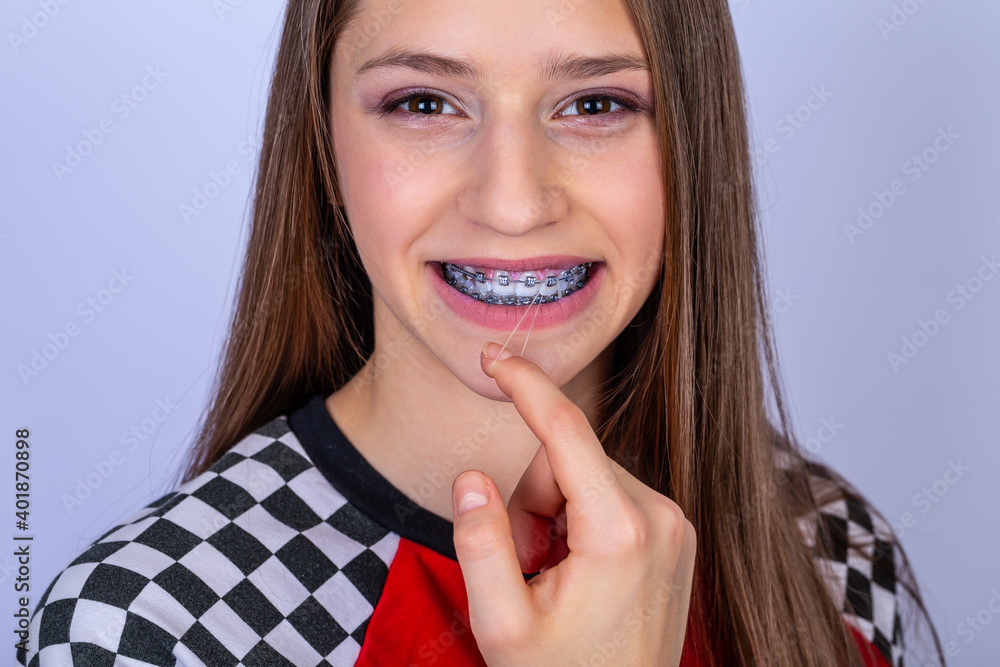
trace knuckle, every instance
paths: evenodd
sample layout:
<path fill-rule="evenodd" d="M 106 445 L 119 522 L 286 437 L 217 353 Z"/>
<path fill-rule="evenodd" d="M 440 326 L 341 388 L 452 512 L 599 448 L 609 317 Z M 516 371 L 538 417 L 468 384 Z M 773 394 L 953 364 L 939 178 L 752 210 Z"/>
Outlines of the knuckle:
<path fill-rule="evenodd" d="M 666 522 L 672 525 L 680 525 L 687 520 L 683 510 L 671 499 L 665 496 L 660 495 L 654 504 L 660 516 Z"/>
<path fill-rule="evenodd" d="M 529 365 L 522 363 L 516 363 L 512 368 L 508 368 L 509 381 L 513 384 L 529 384 L 531 380 L 531 376 L 534 371 Z"/>
<path fill-rule="evenodd" d="M 461 553 L 467 558 L 474 560 L 478 560 L 489 557 L 498 552 L 503 545 L 504 540 L 497 526 L 493 522 L 484 521 L 469 526 L 465 526 L 455 532 L 455 542 L 456 550 Z"/>
<path fill-rule="evenodd" d="M 529 645 L 533 629 L 530 625 L 530 616 L 516 615 L 510 615 L 496 616 L 492 618 L 488 626 L 480 629 L 476 633 L 477 642 L 481 642 L 488 646 L 492 646 L 498 649 Z"/>
<path fill-rule="evenodd" d="M 563 435 L 575 435 L 584 431 L 590 425 L 580 407 L 568 401 L 561 401 L 549 409 L 547 416 L 550 427 L 555 433 Z"/>
<path fill-rule="evenodd" d="M 689 520 L 685 519 L 685 537 L 688 543 L 693 547 L 697 547 L 697 534 L 695 529 L 693 525 Z"/>
<path fill-rule="evenodd" d="M 695 538 L 695 532 L 693 524 L 680 512 L 677 517 L 672 526 L 672 539 L 674 539 L 679 543 L 684 543 L 689 542 Z"/>
<path fill-rule="evenodd" d="M 657 525 L 665 539 L 671 544 L 681 544 L 692 540 L 695 535 L 694 526 L 686 517 L 681 507 L 668 497 L 660 495 L 652 501 L 652 511 Z"/>
<path fill-rule="evenodd" d="M 611 542 L 620 549 L 628 553 L 647 550 L 651 542 L 653 533 L 652 521 L 644 514 L 636 510 L 625 514 L 615 526 L 616 536 Z"/>

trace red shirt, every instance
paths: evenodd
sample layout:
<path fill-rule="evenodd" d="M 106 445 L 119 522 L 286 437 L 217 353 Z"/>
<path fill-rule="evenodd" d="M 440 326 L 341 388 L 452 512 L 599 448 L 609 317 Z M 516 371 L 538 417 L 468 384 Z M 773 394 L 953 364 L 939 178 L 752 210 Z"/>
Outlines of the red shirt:
<path fill-rule="evenodd" d="M 372 616 L 358 660 L 355 664 L 359 667 L 393 665 L 408 667 L 438 665 L 460 666 L 486 665 L 470 630 L 466 591 L 458 562 L 408 540 L 401 539 L 379 603 Z M 872 667 L 889 667 L 889 662 L 852 626 L 848 624 L 865 658 L 865 665 Z M 698 667 L 702 664 L 688 632 L 682 656 L 681 667 Z"/>

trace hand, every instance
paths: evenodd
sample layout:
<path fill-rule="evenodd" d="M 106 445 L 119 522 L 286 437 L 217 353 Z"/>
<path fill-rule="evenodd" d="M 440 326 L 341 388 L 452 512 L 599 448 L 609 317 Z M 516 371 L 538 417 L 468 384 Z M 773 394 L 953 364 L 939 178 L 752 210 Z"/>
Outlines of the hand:
<path fill-rule="evenodd" d="M 465 471 L 453 484 L 455 546 L 468 594 L 471 629 L 483 656 L 490 667 L 511 666 L 588 664 L 643 665 L 679 665 L 691 594 L 696 547 L 695 529 L 672 500 L 649 488 L 608 457 L 585 416 L 535 364 L 517 355 L 495 361 L 482 355 L 483 369 L 512 400 L 525 422 L 542 444 L 511 496 L 507 509 L 493 481 L 481 471 Z M 478 484 L 486 503 L 459 514 L 463 495 Z M 526 583 L 521 572 L 543 571 Z"/>

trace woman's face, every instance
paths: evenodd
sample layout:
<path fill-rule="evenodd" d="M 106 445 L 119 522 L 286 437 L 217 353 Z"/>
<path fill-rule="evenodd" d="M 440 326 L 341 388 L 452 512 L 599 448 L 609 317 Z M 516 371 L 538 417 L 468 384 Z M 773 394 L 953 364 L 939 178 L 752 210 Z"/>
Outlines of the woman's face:
<path fill-rule="evenodd" d="M 331 66 L 331 120 L 342 201 L 374 293 L 377 336 L 390 343 L 410 333 L 421 344 L 404 347 L 433 365 L 435 359 L 469 388 L 486 397 L 503 398 L 492 380 L 481 373 L 479 352 L 487 340 L 504 343 L 529 306 L 506 304 L 535 300 L 508 347 L 518 354 L 534 317 L 525 357 L 535 360 L 560 387 L 577 375 L 610 345 L 638 311 L 660 274 L 664 232 L 664 209 L 651 77 L 641 41 L 622 0 L 554 1 L 526 0 L 420 0 L 362 0 L 360 13 L 339 39 Z"/>

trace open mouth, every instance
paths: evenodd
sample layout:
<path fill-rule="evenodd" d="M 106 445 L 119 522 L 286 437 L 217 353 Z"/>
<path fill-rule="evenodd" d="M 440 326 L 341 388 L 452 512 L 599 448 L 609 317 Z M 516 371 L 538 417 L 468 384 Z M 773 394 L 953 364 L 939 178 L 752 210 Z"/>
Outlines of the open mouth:
<path fill-rule="evenodd" d="M 443 280 L 454 289 L 483 303 L 506 306 L 523 306 L 533 303 L 542 304 L 555 302 L 570 295 L 584 287 L 590 279 L 590 268 L 594 262 L 582 263 L 566 269 L 546 269 L 515 271 L 440 262 Z"/>

